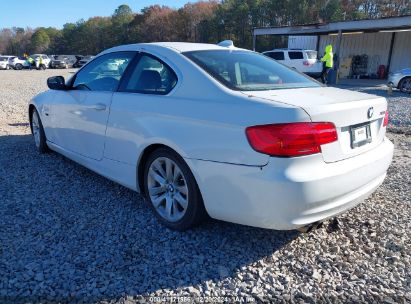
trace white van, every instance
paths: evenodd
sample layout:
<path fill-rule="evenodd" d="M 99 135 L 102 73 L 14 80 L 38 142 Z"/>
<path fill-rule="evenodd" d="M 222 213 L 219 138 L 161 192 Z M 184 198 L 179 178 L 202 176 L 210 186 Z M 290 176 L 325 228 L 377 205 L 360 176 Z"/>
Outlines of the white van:
<path fill-rule="evenodd" d="M 317 51 L 313 50 L 299 49 L 274 49 L 269 51 L 263 52 L 263 54 L 280 62 L 286 65 L 310 76 L 314 78 L 318 78 L 321 76 L 322 70 L 323 65 L 321 61 L 317 59 Z"/>

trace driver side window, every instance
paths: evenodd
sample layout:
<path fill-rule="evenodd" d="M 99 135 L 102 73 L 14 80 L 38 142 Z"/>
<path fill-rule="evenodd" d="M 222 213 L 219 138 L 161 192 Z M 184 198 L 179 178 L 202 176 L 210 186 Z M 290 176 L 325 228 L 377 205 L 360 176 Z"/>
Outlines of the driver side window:
<path fill-rule="evenodd" d="M 76 90 L 105 91 L 115 91 L 125 70 L 135 55 L 135 52 L 117 52 L 100 56 L 88 64 L 81 70 L 77 74 L 73 83 L 72 88 Z"/>

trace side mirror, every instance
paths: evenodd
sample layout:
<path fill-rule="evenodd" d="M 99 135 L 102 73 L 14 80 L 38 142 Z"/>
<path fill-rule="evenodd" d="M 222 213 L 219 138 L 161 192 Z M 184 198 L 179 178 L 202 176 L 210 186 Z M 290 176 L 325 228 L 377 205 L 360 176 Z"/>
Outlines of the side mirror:
<path fill-rule="evenodd" d="M 63 76 L 55 76 L 47 79 L 47 83 L 48 87 L 52 90 L 67 90 L 67 88 L 65 84 L 65 80 Z"/>

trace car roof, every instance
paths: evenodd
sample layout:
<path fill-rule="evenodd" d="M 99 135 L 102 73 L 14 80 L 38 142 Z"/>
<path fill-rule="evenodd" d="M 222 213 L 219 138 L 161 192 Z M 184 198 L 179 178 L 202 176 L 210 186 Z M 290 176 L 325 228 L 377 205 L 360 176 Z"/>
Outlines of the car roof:
<path fill-rule="evenodd" d="M 144 43 L 124 45 L 118 46 L 107 50 L 102 53 L 106 53 L 116 51 L 136 51 L 144 49 L 150 50 L 163 49 L 165 48 L 179 53 L 194 51 L 209 50 L 224 50 L 231 49 L 244 50 L 238 48 L 232 47 L 230 48 L 221 46 L 214 44 L 197 43 L 179 42 L 157 42 L 153 43 Z"/>

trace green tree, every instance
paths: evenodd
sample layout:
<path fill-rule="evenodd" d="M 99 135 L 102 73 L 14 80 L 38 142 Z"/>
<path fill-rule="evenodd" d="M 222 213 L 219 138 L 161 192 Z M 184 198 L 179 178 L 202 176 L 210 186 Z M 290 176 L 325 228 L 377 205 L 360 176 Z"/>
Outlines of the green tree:
<path fill-rule="evenodd" d="M 45 51 L 49 48 L 50 42 L 50 38 L 47 32 L 44 28 L 38 28 L 34 33 L 31 38 L 31 42 L 30 46 L 31 52 L 40 53 L 44 52 Z"/>
<path fill-rule="evenodd" d="M 131 42 L 130 39 L 130 23 L 134 20 L 134 15 L 131 9 L 128 5 L 123 4 L 118 7 L 115 11 L 111 18 L 112 24 L 112 32 L 114 40 L 118 44 L 122 44 Z"/>

